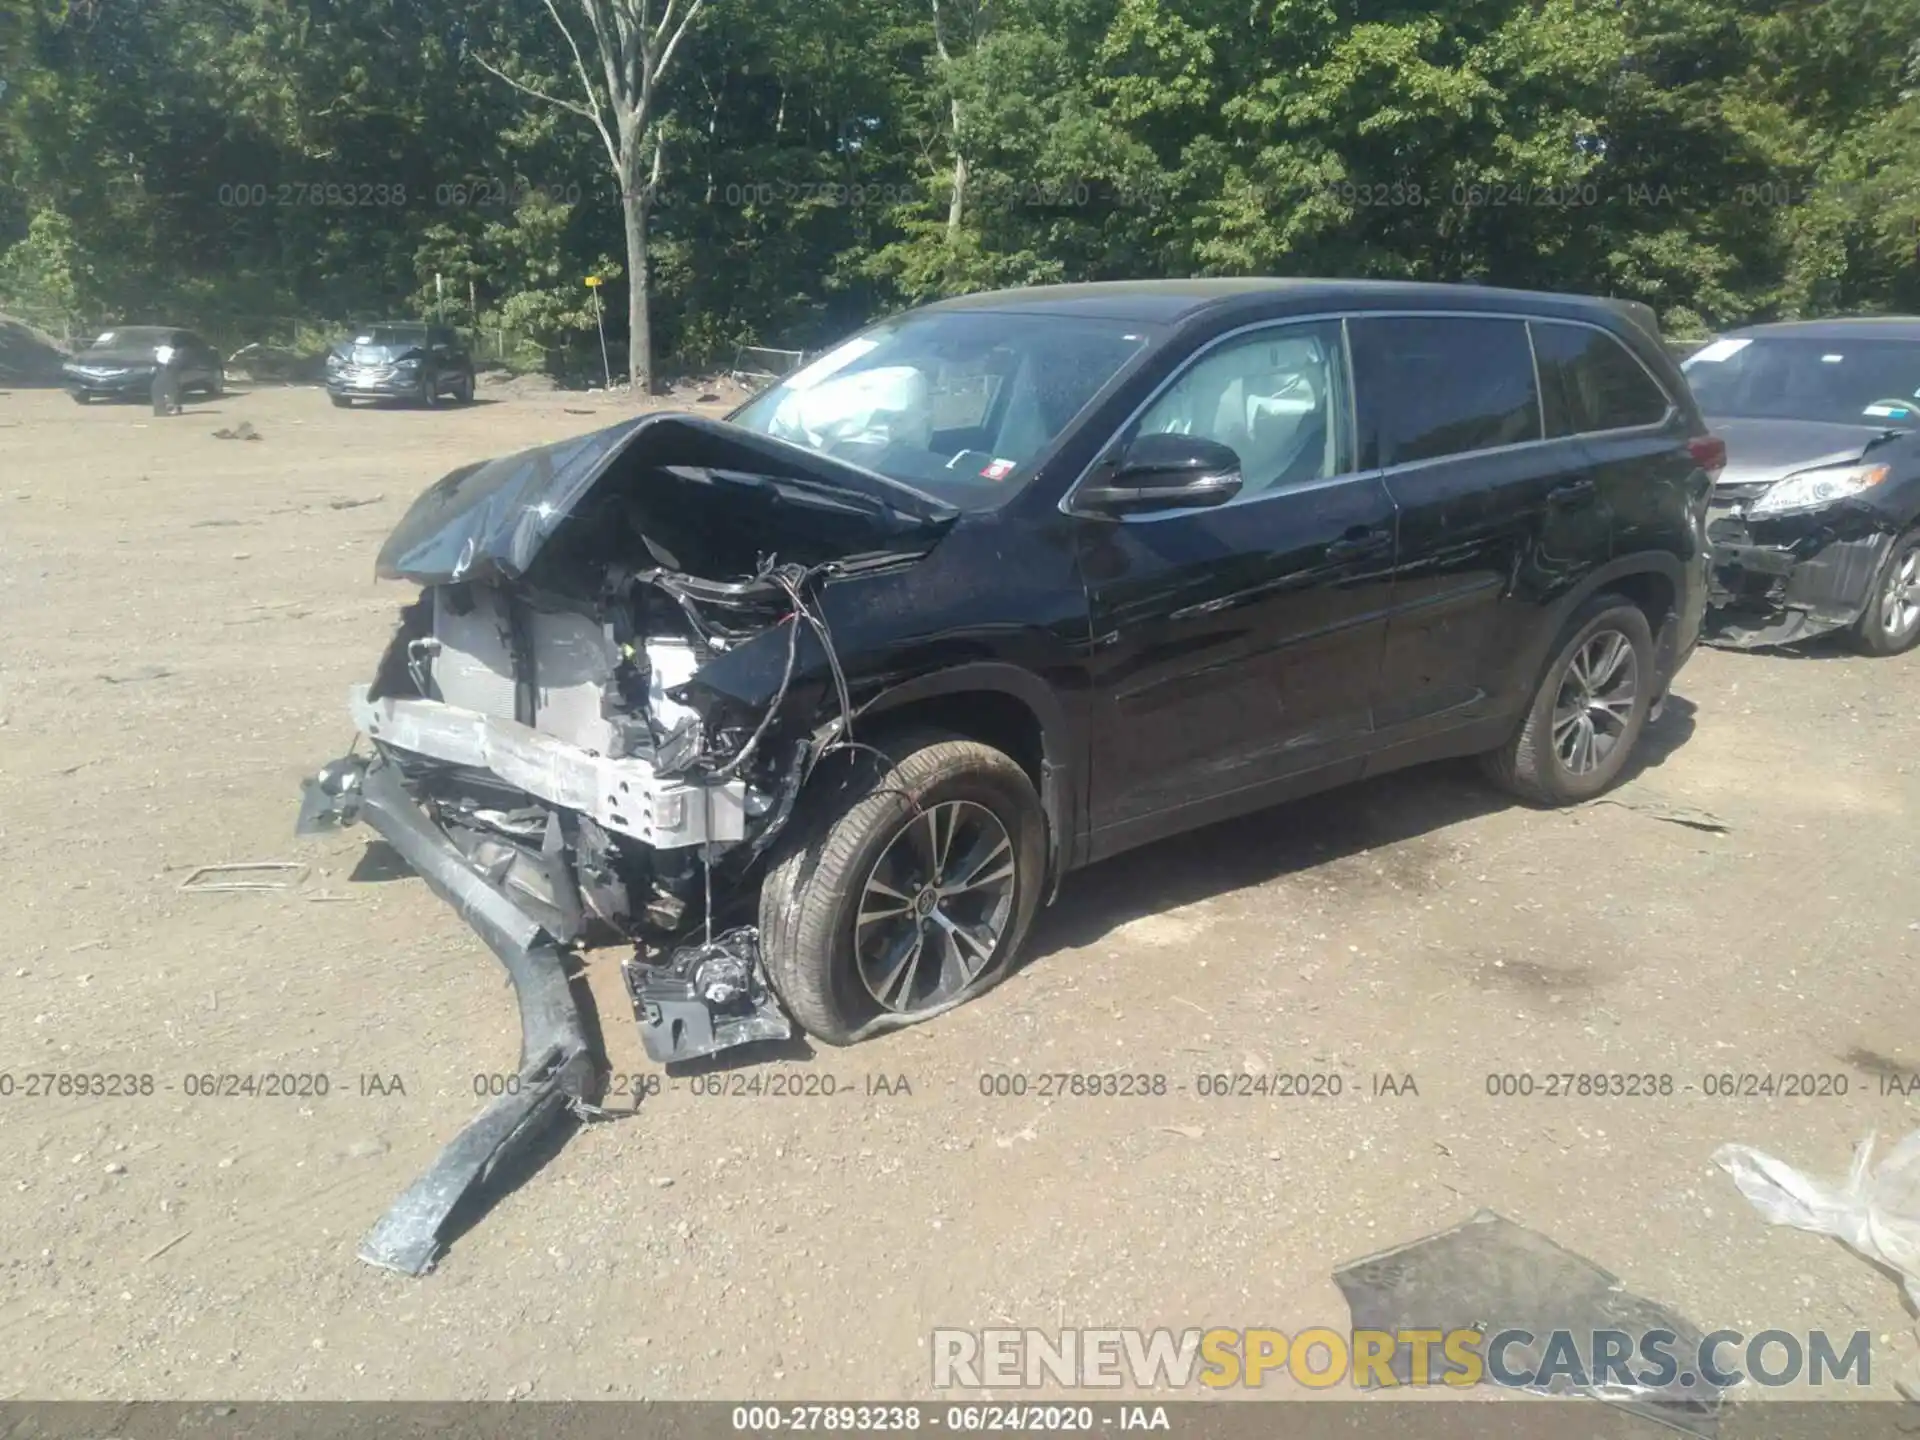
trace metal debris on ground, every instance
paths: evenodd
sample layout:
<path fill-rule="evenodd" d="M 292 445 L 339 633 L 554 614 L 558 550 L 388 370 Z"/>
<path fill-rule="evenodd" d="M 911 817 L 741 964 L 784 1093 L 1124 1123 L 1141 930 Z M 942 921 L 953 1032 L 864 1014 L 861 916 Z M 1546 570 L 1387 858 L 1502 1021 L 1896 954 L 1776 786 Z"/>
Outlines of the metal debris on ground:
<path fill-rule="evenodd" d="M 243 421 L 239 426 L 232 428 L 224 427 L 213 432 L 213 437 L 225 440 L 239 440 L 256 441 L 263 438 L 250 423 Z"/>
<path fill-rule="evenodd" d="M 201 893 L 225 891 L 263 891 L 288 889 L 298 885 L 311 866 L 296 862 L 251 862 L 200 866 L 189 874 L 178 887 L 182 891 Z"/>
<path fill-rule="evenodd" d="M 1746 1145 L 1725 1144 L 1714 1152 L 1713 1161 L 1731 1175 L 1739 1190 L 1770 1224 L 1782 1225 L 1836 1238 L 1866 1259 L 1888 1267 L 1901 1276 L 1908 1299 L 1920 1308 L 1920 1131 L 1914 1131 L 1889 1152 L 1876 1168 L 1872 1162 L 1878 1135 L 1871 1134 L 1858 1145 L 1846 1180 L 1837 1186 L 1816 1181 L 1774 1157 Z"/>
<path fill-rule="evenodd" d="M 1618 1278 L 1540 1234 L 1484 1209 L 1458 1227 L 1343 1265 L 1332 1276 L 1349 1303 L 1353 1329 L 1388 1332 L 1477 1330 L 1490 1339 L 1504 1331 L 1525 1331 L 1534 1339 L 1505 1345 L 1504 1358 L 1509 1370 L 1540 1374 L 1550 1340 L 1557 1331 L 1584 1338 L 1605 1330 L 1641 1336 L 1653 1330 L 1672 1333 L 1674 1354 L 1695 1353 L 1705 1337 L 1697 1327 L 1656 1303 L 1626 1291 Z M 1538 1393 L 1588 1396 L 1701 1436 L 1713 1437 L 1727 1402 L 1719 1392 L 1672 1383 L 1664 1387 L 1618 1384 L 1618 1375 L 1569 1376 L 1557 1364 Z M 1402 1386 L 1412 1382 L 1412 1346 L 1401 1344 L 1388 1367 Z"/>

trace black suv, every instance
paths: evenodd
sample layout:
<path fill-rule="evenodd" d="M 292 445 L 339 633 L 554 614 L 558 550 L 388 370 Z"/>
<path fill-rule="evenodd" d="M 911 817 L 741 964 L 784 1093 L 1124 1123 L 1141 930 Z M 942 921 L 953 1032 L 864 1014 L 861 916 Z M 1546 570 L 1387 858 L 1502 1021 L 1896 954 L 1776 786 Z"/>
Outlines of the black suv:
<path fill-rule="evenodd" d="M 365 819 L 474 925 L 514 975 L 525 1021 L 524 1084 L 473 1144 L 592 1091 L 599 1068 L 568 994 L 563 957 L 579 942 L 612 933 L 633 945 L 625 976 L 650 1054 L 669 1062 L 802 1028 L 836 1045 L 940 1012 L 1004 975 L 1037 908 L 1072 868 L 1204 824 L 1423 760 L 1481 753 L 1495 779 L 1533 803 L 1579 802 L 1614 782 L 1697 638 L 1706 595 L 1704 515 L 1721 451 L 1641 306 L 1478 287 L 1301 280 L 1193 280 L 1030 288 L 947 301 L 883 321 L 787 377 L 723 422 L 665 413 L 453 472 L 423 494 L 381 551 L 379 572 L 424 587 L 350 712 L 375 753 L 331 763 L 307 783 L 301 829 Z M 366 1255 L 407 1269 L 429 1243 L 419 1211 L 401 1207 Z"/>
<path fill-rule="evenodd" d="M 357 400 L 407 399 L 433 408 L 446 396 L 465 404 L 474 400 L 475 369 L 470 355 L 452 327 L 414 322 L 390 322 L 365 327 L 333 346 L 325 360 L 325 385 L 333 405 L 344 409 Z"/>

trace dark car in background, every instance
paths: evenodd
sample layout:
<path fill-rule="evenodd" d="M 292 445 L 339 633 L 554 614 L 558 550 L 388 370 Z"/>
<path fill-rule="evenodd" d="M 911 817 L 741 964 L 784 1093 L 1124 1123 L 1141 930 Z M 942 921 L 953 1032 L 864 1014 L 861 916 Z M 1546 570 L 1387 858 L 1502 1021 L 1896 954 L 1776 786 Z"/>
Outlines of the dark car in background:
<path fill-rule="evenodd" d="M 224 393 L 225 377 L 221 353 L 192 330 L 163 326 L 123 326 L 105 331 L 61 367 L 65 386 L 76 401 L 84 404 L 97 397 L 134 400 L 150 400 L 156 376 L 163 366 L 173 366 L 177 379 L 177 393 L 183 396 L 193 392 L 215 397 Z"/>
<path fill-rule="evenodd" d="M 1534 804 L 1586 801 L 1616 781 L 1694 644 L 1705 602 L 1704 517 L 1719 449 L 1644 316 L 1610 301 L 1478 287 L 1247 279 L 1069 285 L 974 295 L 895 316 L 835 347 L 722 420 L 661 413 L 452 472 L 422 494 L 383 547 L 377 571 L 420 588 L 348 711 L 371 750 L 321 766 L 305 785 L 300 829 L 365 821 L 472 924 L 508 969 L 521 999 L 524 1073 L 367 1239 L 365 1259 L 412 1272 L 430 1263 L 450 1207 L 504 1151 L 597 1090 L 602 1066 L 567 987 L 566 958 L 591 935 L 627 941 L 626 983 L 649 1055 L 669 1063 L 802 1029 L 836 1045 L 939 1014 L 1006 975 L 1035 913 L 1072 868 L 1209 823 L 1426 760 L 1479 753 L 1496 781 Z"/>
<path fill-rule="evenodd" d="M 1734 648 L 1770 647 L 1838 631 L 1866 654 L 1898 654 L 1920 642 L 1920 379 L 1920 318 L 1860 318 L 1762 325 L 1729 332 L 1696 351 L 1682 366 L 1697 401 L 1729 453 L 1714 494 L 1709 531 L 1715 564 L 1709 637 Z"/>
<path fill-rule="evenodd" d="M 461 403 L 471 403 L 475 390 L 475 368 L 470 354 L 452 327 L 416 322 L 389 322 L 364 327 L 331 347 L 325 362 L 325 387 L 334 406 L 345 408 L 357 400 L 403 400 L 434 407 L 448 396 Z"/>

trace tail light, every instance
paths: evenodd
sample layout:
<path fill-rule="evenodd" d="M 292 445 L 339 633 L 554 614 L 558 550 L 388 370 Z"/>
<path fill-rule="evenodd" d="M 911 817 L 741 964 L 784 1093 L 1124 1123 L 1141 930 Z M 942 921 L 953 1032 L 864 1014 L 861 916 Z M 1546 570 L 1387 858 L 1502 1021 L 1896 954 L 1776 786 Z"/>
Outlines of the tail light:
<path fill-rule="evenodd" d="M 1701 469 L 1706 472 L 1710 481 L 1716 481 L 1726 464 L 1727 452 L 1725 441 L 1719 437 L 1710 434 L 1691 438 L 1688 442 L 1688 449 L 1691 456 Z"/>

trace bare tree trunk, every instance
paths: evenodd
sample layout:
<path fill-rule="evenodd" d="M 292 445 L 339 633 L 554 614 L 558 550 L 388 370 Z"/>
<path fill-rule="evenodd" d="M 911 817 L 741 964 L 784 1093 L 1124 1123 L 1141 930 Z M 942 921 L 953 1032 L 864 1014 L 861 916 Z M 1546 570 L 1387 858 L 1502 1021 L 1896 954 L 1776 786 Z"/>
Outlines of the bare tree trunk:
<path fill-rule="evenodd" d="M 650 303 L 648 223 L 661 178 L 664 150 L 653 102 L 657 85 L 706 0 L 665 0 L 656 12 L 654 0 L 577 0 L 601 73 L 597 81 L 587 62 L 587 52 L 561 12 L 559 0 L 544 0 L 546 10 L 569 47 L 580 99 L 553 94 L 506 73 L 482 56 L 474 56 L 481 67 L 521 92 L 586 119 L 601 138 L 620 188 L 629 282 L 629 378 L 636 390 L 650 395 L 654 384 Z M 643 157 L 651 144 L 651 171 L 643 175 Z"/>
<path fill-rule="evenodd" d="M 957 99 L 951 106 L 955 138 L 955 146 L 950 205 L 947 223 L 947 236 L 949 244 L 957 242 L 963 219 L 968 177 L 968 166 L 965 154 L 959 147 L 958 137 L 962 113 Z"/>
<path fill-rule="evenodd" d="M 964 216 L 969 169 L 961 138 L 963 115 L 961 104 L 956 94 L 949 100 L 953 153 L 952 187 L 947 227 L 947 239 L 950 246 L 958 240 Z M 930 0 L 936 50 L 944 73 L 950 75 L 953 59 L 948 43 L 939 0 Z M 972 27 L 976 41 L 983 6 L 976 3 Z"/>
<path fill-rule="evenodd" d="M 629 334 L 629 375 L 632 386 L 639 394 L 653 394 L 653 387 L 647 204 L 640 195 L 630 194 L 623 200 L 629 293 L 628 312 Z"/>

